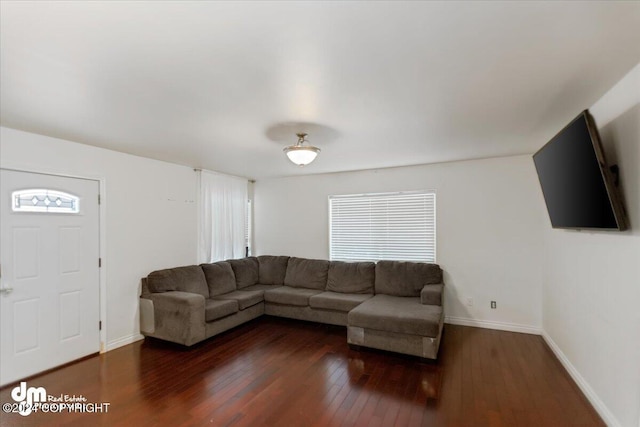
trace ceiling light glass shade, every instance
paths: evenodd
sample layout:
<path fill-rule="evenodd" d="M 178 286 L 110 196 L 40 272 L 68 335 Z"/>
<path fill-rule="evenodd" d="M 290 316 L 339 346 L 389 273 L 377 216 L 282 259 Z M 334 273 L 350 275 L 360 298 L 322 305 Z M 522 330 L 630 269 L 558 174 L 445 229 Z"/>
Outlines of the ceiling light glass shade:
<path fill-rule="evenodd" d="M 299 166 L 304 166 L 309 164 L 316 158 L 318 153 L 321 151 L 319 148 L 311 146 L 288 146 L 290 147 L 285 147 L 283 151 L 285 152 L 290 161 Z"/>
<path fill-rule="evenodd" d="M 298 141 L 296 145 L 289 146 L 284 148 L 283 150 L 291 162 L 299 166 L 304 166 L 309 164 L 314 161 L 318 154 L 321 150 L 316 147 L 308 145 L 306 146 L 302 143 L 307 142 L 305 138 L 307 134 L 303 133 L 298 133 Z"/>

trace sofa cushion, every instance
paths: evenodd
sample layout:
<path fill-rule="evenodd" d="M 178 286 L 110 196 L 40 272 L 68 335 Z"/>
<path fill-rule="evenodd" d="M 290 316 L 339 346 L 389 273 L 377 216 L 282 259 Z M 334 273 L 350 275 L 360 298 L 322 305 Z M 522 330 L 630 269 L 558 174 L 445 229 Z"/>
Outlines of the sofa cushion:
<path fill-rule="evenodd" d="M 213 299 L 228 300 L 232 300 L 237 301 L 239 310 L 243 310 L 254 305 L 264 301 L 263 295 L 263 291 L 251 291 L 239 290 L 213 297 Z"/>
<path fill-rule="evenodd" d="M 314 295 L 309 298 L 309 305 L 313 308 L 325 309 L 348 312 L 374 295 L 372 294 L 359 294 L 339 293 L 327 291 Z"/>
<path fill-rule="evenodd" d="M 358 294 L 374 294 L 375 272 L 375 263 L 371 262 L 351 262 L 331 261 L 329 266 L 326 290 L 328 291 Z"/>
<path fill-rule="evenodd" d="M 206 298 L 210 297 L 205 276 L 202 270 L 199 266 L 193 265 L 191 266 L 179 267 L 155 271 L 150 273 L 147 278 L 147 286 L 149 291 L 153 293 L 172 291 L 178 291 L 194 293 L 202 295 Z"/>
<path fill-rule="evenodd" d="M 238 302 L 234 300 L 223 300 L 205 299 L 205 321 L 208 322 L 216 320 L 238 312 Z"/>
<path fill-rule="evenodd" d="M 241 289 L 244 291 L 258 291 L 264 294 L 264 291 L 268 291 L 267 290 L 280 288 L 282 286 L 276 285 L 268 285 L 258 284 L 256 285 L 251 286 Z"/>
<path fill-rule="evenodd" d="M 325 290 L 327 282 L 327 278 L 329 265 L 329 261 L 291 257 L 289 260 L 283 285 L 292 287 L 312 289 Z"/>
<path fill-rule="evenodd" d="M 228 260 L 232 268 L 235 275 L 237 289 L 241 289 L 250 286 L 258 284 L 259 280 L 259 265 L 257 257 L 250 257 L 248 258 Z"/>
<path fill-rule="evenodd" d="M 420 296 L 420 293 L 423 287 L 428 284 L 436 284 L 442 282 L 442 271 L 438 265 L 425 263 L 396 261 L 380 261 L 376 264 L 375 273 L 375 293 L 395 296 L 414 297 Z"/>
<path fill-rule="evenodd" d="M 289 258 L 288 256 L 258 256 L 259 268 L 259 283 L 269 285 L 283 285 Z"/>
<path fill-rule="evenodd" d="M 437 337 L 439 330 L 439 326 L 442 315 L 442 307 L 433 305 L 422 305 L 419 297 L 400 297 L 385 295 L 376 295 L 372 298 L 367 300 L 349 312 L 348 317 L 348 325 L 358 327 L 382 331 L 415 335 L 426 337 Z"/>
<path fill-rule="evenodd" d="M 213 297 L 214 296 L 230 292 L 236 290 L 236 279 L 230 263 L 225 261 L 208 264 L 200 264 L 205 275 L 207 284 L 209 289 L 209 295 Z"/>
<path fill-rule="evenodd" d="M 276 289 L 268 290 L 264 292 L 264 298 L 266 302 L 289 305 L 300 306 L 309 306 L 309 298 L 314 295 L 321 293 L 323 291 L 303 288 L 295 288 L 284 286 Z"/>

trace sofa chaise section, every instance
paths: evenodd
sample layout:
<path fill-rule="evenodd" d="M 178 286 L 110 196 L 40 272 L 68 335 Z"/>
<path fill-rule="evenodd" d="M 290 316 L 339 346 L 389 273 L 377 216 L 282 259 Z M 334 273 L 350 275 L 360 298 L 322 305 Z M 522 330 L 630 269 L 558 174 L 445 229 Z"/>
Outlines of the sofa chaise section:
<path fill-rule="evenodd" d="M 438 265 L 433 264 L 392 261 L 381 261 L 376 264 L 375 273 L 375 296 L 359 305 L 349 312 L 347 335 L 349 344 L 374 348 L 434 359 L 437 357 L 444 319 L 442 305 L 443 284 L 442 279 L 442 271 Z"/>

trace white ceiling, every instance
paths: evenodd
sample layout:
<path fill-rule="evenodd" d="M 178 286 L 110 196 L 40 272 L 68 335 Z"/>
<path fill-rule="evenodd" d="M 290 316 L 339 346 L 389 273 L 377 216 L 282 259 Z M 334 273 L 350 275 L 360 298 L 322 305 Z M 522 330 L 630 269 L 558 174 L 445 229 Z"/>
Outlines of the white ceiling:
<path fill-rule="evenodd" d="M 640 60 L 640 2 L 115 2 L 1 2 L 0 121 L 6 126 L 152 158 L 254 178 L 396 166 L 518 154 L 534 152 L 583 109 L 589 107 Z M 315 162 L 300 169 L 287 161 L 281 148 L 296 142 L 295 129 L 310 131 L 309 141 L 323 150 Z"/>

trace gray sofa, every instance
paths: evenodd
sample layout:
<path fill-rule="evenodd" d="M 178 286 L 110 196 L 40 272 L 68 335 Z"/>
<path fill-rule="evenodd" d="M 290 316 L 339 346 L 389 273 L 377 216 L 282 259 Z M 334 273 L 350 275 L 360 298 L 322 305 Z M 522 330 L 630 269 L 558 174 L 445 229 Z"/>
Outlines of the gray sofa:
<path fill-rule="evenodd" d="M 435 264 L 389 261 L 351 263 L 280 256 L 260 256 L 241 259 L 155 271 L 142 280 L 141 309 L 141 332 L 146 336 L 158 338 L 189 346 L 264 314 L 337 325 L 346 326 L 348 344 L 381 349 L 433 359 L 437 358 L 443 322 L 443 290 L 442 270 Z"/>

